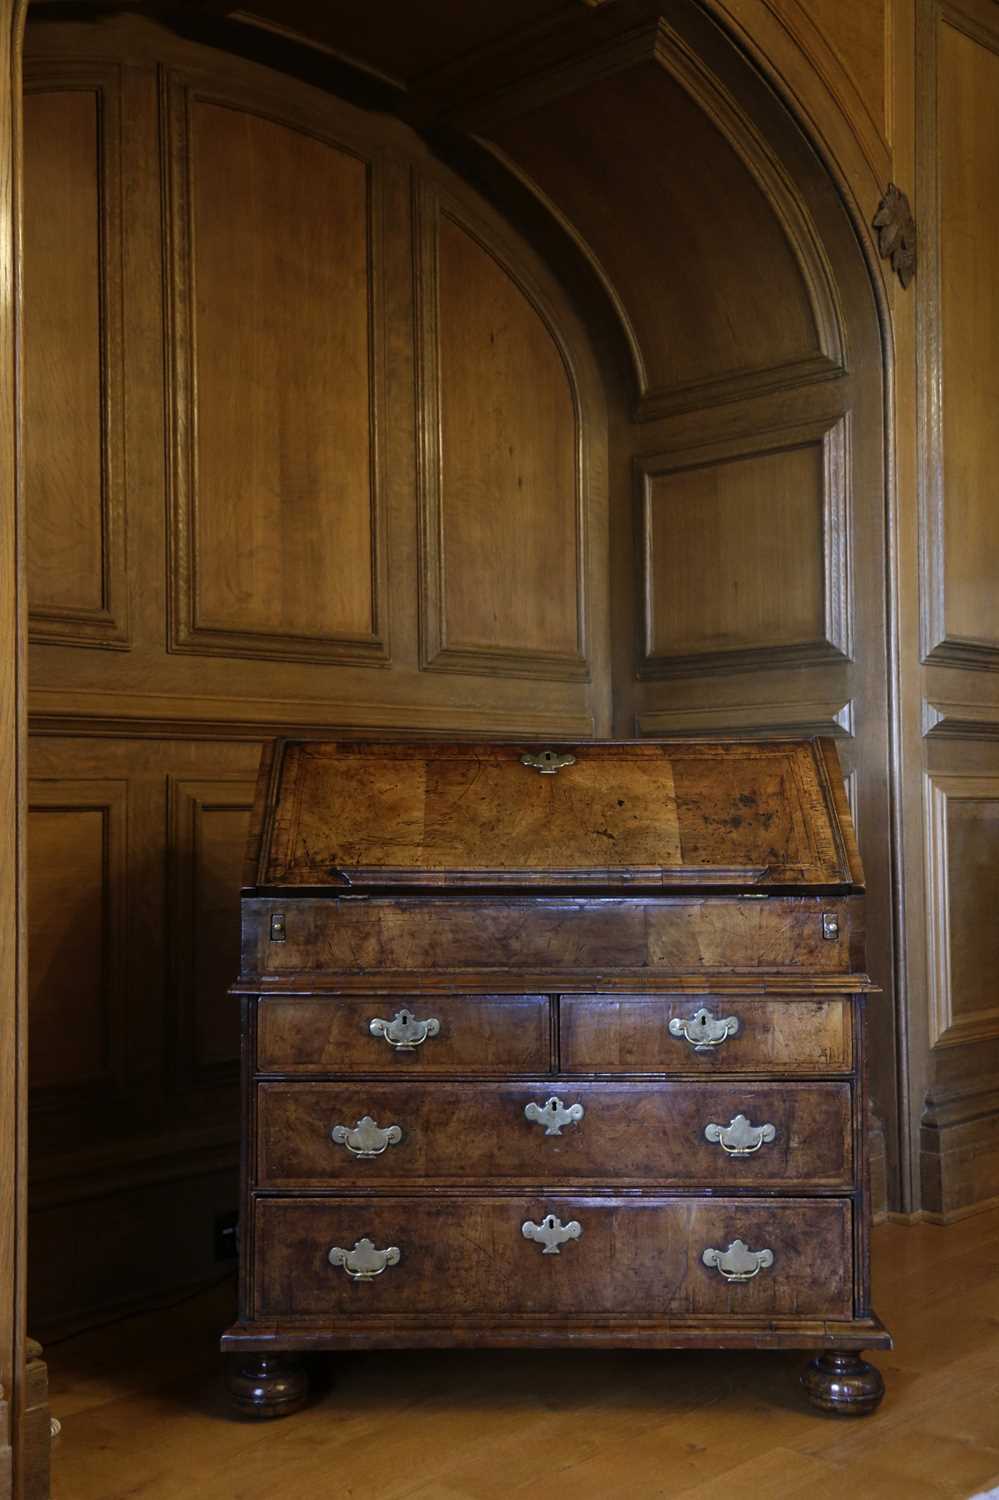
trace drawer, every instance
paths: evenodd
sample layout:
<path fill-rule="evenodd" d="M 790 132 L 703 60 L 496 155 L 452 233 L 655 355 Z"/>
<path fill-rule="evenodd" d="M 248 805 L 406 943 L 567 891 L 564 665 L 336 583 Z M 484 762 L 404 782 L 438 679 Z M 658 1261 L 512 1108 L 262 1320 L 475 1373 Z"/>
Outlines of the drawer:
<path fill-rule="evenodd" d="M 243 898 L 241 971 L 244 987 L 256 988 L 254 975 L 297 982 L 300 975 L 421 974 L 489 973 L 524 974 L 635 972 L 640 978 L 730 972 L 844 975 L 864 972 L 863 896 L 746 897 L 717 895 L 655 896 L 637 891 L 629 896 L 495 894 L 489 897 L 355 894 L 349 901 L 294 896 Z M 281 917 L 285 940 L 270 941 L 271 922 Z M 549 987 L 524 978 L 523 989 Z M 829 919 L 834 919 L 836 934 L 829 939 Z"/>
<path fill-rule="evenodd" d="M 582 1320 L 603 1314 L 682 1318 L 686 1316 L 847 1318 L 852 1315 L 852 1208 L 848 1199 L 624 1198 L 547 1195 L 535 1197 L 262 1199 L 255 1202 L 255 1315 L 267 1319 L 393 1318 L 397 1323 L 411 1316 L 576 1315 Z"/>
<path fill-rule="evenodd" d="M 257 1064 L 259 1071 L 289 1073 L 346 1073 L 411 1072 L 419 1074 L 547 1072 L 551 1065 L 551 1005 L 545 995 L 494 996 L 372 995 L 362 997 L 260 998 L 257 1011 Z"/>
<path fill-rule="evenodd" d="M 589 995 L 563 995 L 560 1004 L 561 1065 L 562 1072 L 609 1073 L 768 1073 L 821 1074 L 851 1071 L 852 1063 L 851 1001 L 844 999 L 765 1000 L 760 998 L 659 995 Z"/>
<path fill-rule="evenodd" d="M 780 1083 L 686 1082 L 651 1085 L 576 1082 L 550 1079 L 515 1083 L 260 1083 L 257 1094 L 257 1185 L 265 1189 L 287 1191 L 387 1185 L 398 1187 L 420 1180 L 437 1183 L 596 1184 L 780 1188 L 848 1188 L 852 1181 L 850 1083 Z"/>

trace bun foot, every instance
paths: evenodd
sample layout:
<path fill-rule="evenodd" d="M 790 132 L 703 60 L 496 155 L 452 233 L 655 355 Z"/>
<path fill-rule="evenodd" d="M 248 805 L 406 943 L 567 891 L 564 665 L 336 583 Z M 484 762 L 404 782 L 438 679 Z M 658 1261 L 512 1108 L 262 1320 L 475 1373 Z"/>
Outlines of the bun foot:
<path fill-rule="evenodd" d="M 226 1383 L 234 1404 L 240 1412 L 258 1419 L 278 1418 L 290 1414 L 304 1405 L 308 1395 L 308 1379 L 301 1356 L 282 1354 L 268 1355 L 248 1354 L 231 1357 L 227 1366 Z"/>
<path fill-rule="evenodd" d="M 875 1411 L 883 1398 L 885 1387 L 879 1370 L 862 1359 L 857 1352 L 828 1351 L 820 1354 L 807 1365 L 801 1376 L 802 1384 L 811 1404 L 821 1411 L 834 1415 L 853 1416 L 869 1415 Z"/>

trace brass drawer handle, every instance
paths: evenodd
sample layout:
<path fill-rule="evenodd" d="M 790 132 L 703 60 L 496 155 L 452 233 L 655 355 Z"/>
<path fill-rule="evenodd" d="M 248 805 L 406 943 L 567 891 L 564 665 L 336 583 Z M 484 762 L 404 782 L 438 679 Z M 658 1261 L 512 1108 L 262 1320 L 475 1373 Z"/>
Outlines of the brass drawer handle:
<path fill-rule="evenodd" d="M 527 1220 L 522 1226 L 522 1233 L 525 1238 L 543 1245 L 543 1255 L 560 1254 L 560 1246 L 570 1240 L 578 1240 L 582 1233 L 582 1226 L 575 1219 L 564 1225 L 556 1215 L 547 1215 L 539 1225 Z"/>
<path fill-rule="evenodd" d="M 381 1250 L 376 1249 L 372 1241 L 365 1237 L 356 1242 L 352 1250 L 346 1250 L 340 1247 L 331 1247 L 327 1258 L 332 1266 L 343 1268 L 348 1276 L 355 1280 L 369 1280 L 383 1273 L 388 1267 L 397 1265 L 401 1257 L 400 1249 L 394 1245 Z"/>
<path fill-rule="evenodd" d="M 425 1042 L 428 1038 L 438 1035 L 440 1028 L 440 1022 L 436 1017 L 420 1021 L 410 1010 L 404 1009 L 396 1013 L 391 1022 L 378 1018 L 372 1018 L 369 1023 L 369 1033 L 373 1036 L 382 1037 L 395 1049 L 401 1051 L 411 1051 Z"/>
<path fill-rule="evenodd" d="M 745 1282 L 755 1277 L 763 1269 L 771 1267 L 774 1261 L 773 1250 L 766 1248 L 752 1252 L 741 1239 L 735 1239 L 725 1251 L 715 1248 L 708 1248 L 703 1251 L 702 1262 L 706 1267 L 716 1269 L 728 1282 Z"/>
<path fill-rule="evenodd" d="M 765 1143 L 772 1143 L 776 1136 L 776 1127 L 768 1122 L 758 1126 L 753 1126 L 745 1115 L 740 1113 L 733 1118 L 728 1126 L 724 1127 L 715 1123 L 710 1123 L 705 1127 L 704 1135 L 709 1142 L 719 1144 L 726 1153 L 735 1156 L 743 1156 L 755 1153 Z"/>
<path fill-rule="evenodd" d="M 556 1096 L 552 1096 L 542 1105 L 532 1102 L 525 1105 L 524 1116 L 528 1121 L 545 1124 L 545 1136 L 560 1136 L 562 1125 L 575 1124 L 584 1117 L 584 1108 L 582 1104 L 575 1103 L 568 1107 Z"/>
<path fill-rule="evenodd" d="M 536 754 L 532 753 L 524 753 L 520 758 L 522 764 L 527 767 L 535 769 L 541 774 L 547 776 L 557 774 L 560 769 L 567 768 L 575 764 L 576 758 L 570 753 L 547 749 Z"/>
<path fill-rule="evenodd" d="M 669 1022 L 668 1031 L 674 1038 L 686 1040 L 697 1053 L 706 1053 L 721 1045 L 728 1037 L 737 1035 L 740 1027 L 739 1019 L 735 1016 L 716 1018 L 706 1008 L 701 1007 L 688 1018 L 673 1017 Z"/>
<path fill-rule="evenodd" d="M 361 1159 L 369 1159 L 383 1154 L 390 1145 L 398 1144 L 402 1139 L 403 1133 L 401 1127 L 396 1124 L 381 1128 L 370 1115 L 366 1115 L 349 1128 L 343 1125 L 335 1125 L 330 1132 L 331 1140 L 336 1144 L 342 1145 L 355 1156 Z"/>

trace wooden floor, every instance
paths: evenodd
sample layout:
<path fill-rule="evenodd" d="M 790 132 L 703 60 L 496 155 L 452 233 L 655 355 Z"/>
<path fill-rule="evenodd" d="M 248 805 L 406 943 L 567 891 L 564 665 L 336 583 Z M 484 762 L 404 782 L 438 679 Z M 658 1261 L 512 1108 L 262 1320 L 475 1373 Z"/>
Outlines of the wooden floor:
<path fill-rule="evenodd" d="M 879 1414 L 863 1420 L 826 1419 L 807 1408 L 796 1383 L 802 1357 L 794 1354 L 449 1353 L 344 1355 L 334 1383 L 310 1408 L 281 1422 L 258 1425 L 231 1417 L 220 1384 L 214 1337 L 230 1316 L 231 1286 L 217 1289 L 168 1311 L 139 1317 L 49 1348 L 52 1407 L 64 1426 L 54 1459 L 55 1500 L 446 1500 L 496 1500 L 543 1495 L 554 1500 L 639 1500 L 682 1495 L 692 1500 L 871 1500 L 892 1497 L 965 1499 L 999 1483 L 999 1212 L 948 1227 L 882 1225 L 875 1233 L 875 1306 L 896 1334 L 896 1351 L 878 1358 L 889 1390 Z"/>

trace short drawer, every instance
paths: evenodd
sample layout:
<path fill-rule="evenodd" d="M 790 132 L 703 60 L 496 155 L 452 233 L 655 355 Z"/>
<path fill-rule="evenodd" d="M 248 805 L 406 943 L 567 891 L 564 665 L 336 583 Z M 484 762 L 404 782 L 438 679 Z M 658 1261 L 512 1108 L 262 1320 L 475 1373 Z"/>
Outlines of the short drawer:
<path fill-rule="evenodd" d="M 563 1072 L 602 1073 L 768 1073 L 821 1074 L 851 1071 L 853 1054 L 850 1000 L 842 999 L 769 1000 L 752 997 L 593 995 L 563 995 L 560 1004 L 561 1068 Z"/>
<path fill-rule="evenodd" d="M 363 997 L 260 998 L 257 1009 L 257 1064 L 259 1071 L 298 1074 L 321 1073 L 369 1073 L 407 1071 L 417 1074 L 547 1072 L 551 1065 L 550 999 L 545 995 L 461 996 L 374 994 Z"/>
<path fill-rule="evenodd" d="M 852 1313 L 852 1206 L 845 1199 L 597 1198 L 548 1194 L 536 1197 L 259 1199 L 255 1205 L 255 1315 L 260 1318 L 356 1318 L 525 1314 L 670 1316 L 849 1317 Z"/>
<path fill-rule="evenodd" d="M 582 1083 L 551 1078 L 523 1083 L 260 1083 L 257 1087 L 257 1186 L 284 1191 L 364 1186 L 404 1186 L 410 1182 L 557 1184 L 787 1188 L 799 1190 L 848 1188 L 852 1182 L 851 1087 L 847 1082 L 773 1084 L 702 1081 L 653 1084 Z"/>

